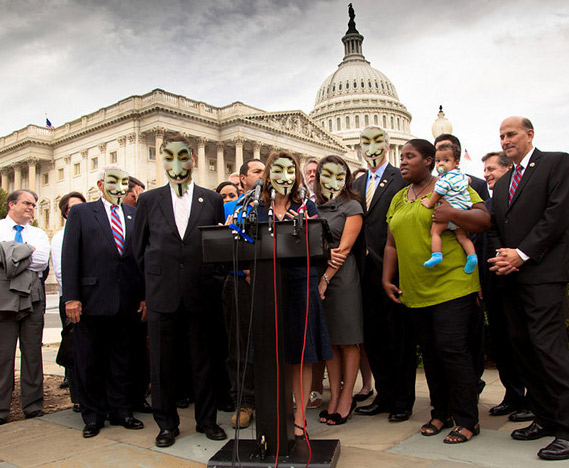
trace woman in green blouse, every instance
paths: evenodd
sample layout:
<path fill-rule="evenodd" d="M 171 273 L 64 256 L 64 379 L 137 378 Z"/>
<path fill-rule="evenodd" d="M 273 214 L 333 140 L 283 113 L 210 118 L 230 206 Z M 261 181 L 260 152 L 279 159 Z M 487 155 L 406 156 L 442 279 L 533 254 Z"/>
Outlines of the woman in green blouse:
<path fill-rule="evenodd" d="M 394 196 L 387 215 L 389 230 L 384 256 L 383 286 L 390 299 L 411 309 L 422 350 L 426 375 L 433 407 L 430 421 L 421 428 L 421 433 L 426 436 L 438 434 L 442 429 L 456 426 L 443 441 L 452 444 L 466 442 L 479 433 L 476 376 L 474 361 L 469 344 L 469 325 L 476 312 L 476 295 L 480 288 L 477 272 L 469 274 L 464 273 L 465 253 L 453 233 L 447 230 L 443 234 L 443 255 L 446 261 L 428 270 L 418 259 L 429 256 L 431 241 L 430 231 L 432 222 L 452 222 L 468 232 L 483 232 L 489 228 L 490 217 L 482 201 L 476 192 L 468 187 L 473 207 L 469 210 L 455 210 L 446 201 L 434 210 L 422 206 L 420 200 L 431 195 L 437 178 L 431 174 L 435 163 L 435 147 L 427 140 L 413 139 L 402 148 L 400 166 L 402 175 L 410 184 Z M 399 285 L 392 283 L 398 272 Z"/>

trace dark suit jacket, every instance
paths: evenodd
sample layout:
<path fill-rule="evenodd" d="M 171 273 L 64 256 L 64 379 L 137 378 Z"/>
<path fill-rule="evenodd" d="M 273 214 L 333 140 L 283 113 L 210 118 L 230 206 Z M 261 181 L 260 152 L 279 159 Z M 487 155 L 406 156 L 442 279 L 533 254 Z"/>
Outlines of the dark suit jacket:
<path fill-rule="evenodd" d="M 483 201 L 490 199 L 490 197 L 487 184 L 485 180 L 479 178 L 472 175 L 466 174 L 471 180 L 470 185 L 478 194 Z"/>
<path fill-rule="evenodd" d="M 195 185 L 189 221 L 183 239 L 180 238 L 175 222 L 170 187 L 167 185 L 141 194 L 137 203 L 136 232 L 134 241 L 138 263 L 145 276 L 147 307 L 154 312 L 174 313 L 182 302 L 186 309 L 193 312 L 205 311 L 209 299 L 208 292 L 214 289 L 214 264 L 203 264 L 202 238 L 199 226 L 215 225 L 224 222 L 224 213 L 222 197 L 214 192 Z"/>
<path fill-rule="evenodd" d="M 364 212 L 364 225 L 358 240 L 356 256 L 361 273 L 365 261 L 372 261 L 375 267 L 381 272 L 383 267 L 383 260 L 384 250 L 387 238 L 387 228 L 386 215 L 393 197 L 400 190 L 408 184 L 403 180 L 399 169 L 394 167 L 388 163 L 384 173 L 380 180 L 376 182 L 376 189 L 370 207 L 369 212 L 366 208 L 366 182 L 369 175 L 369 171 L 364 175 L 355 180 L 353 184 L 354 189 L 360 194 L 361 202 Z M 365 255 L 366 249 L 370 255 Z"/>
<path fill-rule="evenodd" d="M 529 165 L 525 170 L 511 203 L 508 204 L 509 189 L 513 168 L 497 181 L 494 187 L 492 207 L 492 227 L 488 234 L 489 256 L 495 255 L 495 250 L 500 247 L 517 248 L 530 257 L 520 269 L 519 273 L 512 273 L 520 283 L 535 284 L 557 282 L 565 282 L 569 279 L 569 155 L 565 153 L 543 153 L 536 148 L 531 156 Z"/>
<path fill-rule="evenodd" d="M 126 312 L 135 313 L 143 296 L 143 280 L 135 259 L 132 243 L 134 228 L 135 208 L 122 204 L 126 227 L 125 248 L 121 257 L 113 237 L 109 220 L 102 199 L 94 202 L 86 203 L 73 206 L 69 213 L 62 248 L 62 277 L 64 301 L 78 300 L 82 302 L 82 313 L 86 315 L 113 315 Z"/>

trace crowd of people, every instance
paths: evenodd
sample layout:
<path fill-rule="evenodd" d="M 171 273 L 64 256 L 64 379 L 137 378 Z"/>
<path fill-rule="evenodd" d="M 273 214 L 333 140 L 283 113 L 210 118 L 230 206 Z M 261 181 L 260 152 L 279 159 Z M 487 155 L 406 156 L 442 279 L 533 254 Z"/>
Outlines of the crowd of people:
<path fill-rule="evenodd" d="M 392 423 L 409 420 L 414 407 L 418 344 L 429 389 L 432 411 L 420 434 L 431 437 L 448 428 L 444 443 L 460 445 L 480 433 L 478 398 L 484 387 L 484 312 L 488 318 L 492 350 L 505 392 L 503 401 L 490 409 L 490 416 L 508 416 L 511 421 L 531 421 L 530 426 L 512 431 L 513 440 L 533 440 L 552 435 L 555 439 L 537 453 L 541 459 L 569 459 L 569 350 L 565 323 L 569 272 L 569 154 L 541 152 L 533 146 L 534 128 L 527 118 L 511 117 L 503 121 L 499 133 L 502 152 L 491 152 L 483 157 L 485 181 L 460 171 L 461 142 L 453 135 L 441 134 L 433 142 L 413 138 L 402 147 L 399 169 L 389 164 L 389 133 L 377 126 L 366 127 L 360 135 L 361 154 L 368 168 L 353 171 L 338 155 L 308 160 L 302 170 L 295 156 L 285 150 L 272 153 L 265 162 L 255 158 L 244 162 L 238 174 L 212 191 L 194 184 L 192 143 L 181 134 L 166 137 L 160 150 L 168 185 L 144 192 L 144 184 L 116 165 L 104 167 L 99 174 L 100 199 L 89 203 L 76 191 L 61 198 L 60 208 L 67 225 L 52 238 L 51 259 L 60 290 L 60 314 L 73 356 L 64 363 L 74 410 L 82 414 L 85 438 L 96 436 L 107 421 L 133 431 L 145 426 L 133 413 L 152 412 L 159 429 L 155 444 L 161 448 L 174 444 L 179 432 L 178 408 L 195 401 L 196 430 L 217 441 L 228 437 L 217 423 L 217 409 L 233 411 L 232 427 L 248 427 L 255 414 L 255 385 L 252 361 L 258 358 L 250 337 L 255 300 L 249 264 L 227 271 L 203 261 L 201 226 L 241 224 L 253 209 L 259 222 L 321 217 L 327 221 L 331 233 L 329 261 L 309 268 L 296 266 L 286 269 L 287 294 L 283 301 L 285 361 L 290 370 L 295 408 L 294 435 L 300 441 L 307 437 L 305 409 L 323 406 L 323 381 L 326 368 L 331 397 L 319 414 L 320 424 L 344 425 L 353 414 L 370 417 L 385 412 Z M 31 224 L 38 196 L 25 188 L 7 196 L 8 216 L 0 222 L 0 264 L 6 279 L 0 282 L 0 425 L 7 421 L 13 384 L 14 350 L 18 338 L 22 348 L 22 407 L 27 418 L 42 414 L 41 334 L 45 304 L 44 286 L 50 250 L 46 233 Z M 362 376 L 362 388 L 356 393 L 358 371 Z M 258 187 L 258 198 L 243 199 Z M 150 387 L 151 405 L 146 398 Z"/>

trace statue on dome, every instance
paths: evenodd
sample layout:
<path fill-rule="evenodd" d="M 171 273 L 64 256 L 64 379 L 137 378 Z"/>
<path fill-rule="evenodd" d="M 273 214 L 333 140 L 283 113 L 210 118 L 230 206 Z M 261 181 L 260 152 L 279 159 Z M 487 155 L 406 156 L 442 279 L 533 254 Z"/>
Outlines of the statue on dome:
<path fill-rule="evenodd" d="M 347 33 L 357 33 L 359 34 L 356 28 L 355 19 L 355 12 L 353 8 L 352 3 L 350 3 L 348 7 L 348 11 L 350 20 L 349 19 L 348 25 L 348 29 Z"/>

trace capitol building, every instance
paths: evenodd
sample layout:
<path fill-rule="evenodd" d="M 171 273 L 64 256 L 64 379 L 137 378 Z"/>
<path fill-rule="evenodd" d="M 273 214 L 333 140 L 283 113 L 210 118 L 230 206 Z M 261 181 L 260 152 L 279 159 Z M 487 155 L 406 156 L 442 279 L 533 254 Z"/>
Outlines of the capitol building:
<path fill-rule="evenodd" d="M 400 101 L 393 83 L 381 72 L 373 68 L 363 55 L 362 45 L 364 38 L 356 28 L 352 10 L 347 32 L 342 38 L 345 56 L 335 72 L 326 78 L 316 93 L 315 106 L 308 116 L 300 110 L 267 112 L 237 101 L 221 108 L 158 89 L 143 95 L 132 96 L 52 129 L 31 125 L 0 138 L 0 185 L 7 193 L 20 188 L 30 188 L 39 195 L 37 222 L 50 236 L 64 225 L 58 206 L 61 197 L 71 191 L 80 191 L 90 200 L 98 199 L 97 174 L 100 167 L 117 163 L 146 184 L 148 189 L 163 185 L 165 181 L 159 150 L 165 135 L 180 132 L 192 139 L 196 153 L 195 181 L 203 187 L 214 188 L 250 158 L 266 159 L 271 152 L 282 149 L 293 153 L 301 163 L 312 157 L 319 158 L 331 154 L 344 157 L 352 168 L 364 166 L 359 150 L 359 134 L 367 125 L 378 125 L 386 129 L 391 138 L 390 162 L 398 166 L 399 152 L 404 143 L 411 138 L 410 129 L 411 115 Z"/>

